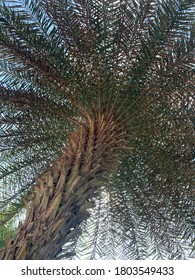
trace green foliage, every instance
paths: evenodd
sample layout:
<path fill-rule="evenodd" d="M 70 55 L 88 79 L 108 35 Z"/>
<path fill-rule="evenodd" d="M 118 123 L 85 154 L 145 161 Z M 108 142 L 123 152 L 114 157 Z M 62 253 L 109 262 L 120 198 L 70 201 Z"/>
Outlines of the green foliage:
<path fill-rule="evenodd" d="M 96 208 L 92 209 L 91 219 L 81 226 L 83 233 L 80 238 L 77 237 L 68 244 L 71 259 L 74 249 L 77 253 L 75 257 L 93 259 L 99 258 L 132 259 L 158 258 L 181 259 L 194 257 L 195 219 L 194 178 L 193 174 L 194 156 L 194 115 L 193 111 L 194 93 L 194 60 L 195 38 L 194 25 L 195 9 L 193 0 L 136 0 L 73 0 L 17 0 L 13 1 L 5 0 L 0 3 L 0 151 L 1 158 L 0 167 L 0 210 L 3 217 L 0 227 L 2 232 L 8 222 L 15 218 L 23 207 L 23 199 L 29 195 L 32 186 L 36 180 L 52 163 L 61 153 L 61 149 L 66 145 L 69 133 L 84 123 L 84 118 L 94 110 L 112 110 L 124 118 L 128 135 L 127 145 L 129 152 L 124 156 L 118 171 L 110 177 L 96 202 Z"/>

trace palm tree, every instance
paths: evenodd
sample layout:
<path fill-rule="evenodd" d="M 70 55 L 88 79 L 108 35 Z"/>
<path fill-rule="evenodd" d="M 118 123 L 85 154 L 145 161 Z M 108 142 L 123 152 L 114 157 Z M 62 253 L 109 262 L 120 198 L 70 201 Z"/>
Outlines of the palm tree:
<path fill-rule="evenodd" d="M 137 259 L 154 258 L 183 259 L 195 256 L 194 251 L 195 222 L 194 217 L 195 204 L 193 182 L 193 165 L 194 161 L 193 146 L 194 57 L 195 39 L 194 26 L 195 6 L 193 0 L 36 0 L 5 0 L 0 2 L 0 49 L 1 155 L 1 209 L 0 216 L 1 240 L 8 239 L 0 251 L 0 259 L 46 259 L 71 258 L 74 253 L 79 257 L 91 259 L 101 258 L 122 259 L 128 258 Z M 14 233 L 13 228 L 18 218 L 22 220 Z M 10 226 L 12 234 L 7 236 Z"/>

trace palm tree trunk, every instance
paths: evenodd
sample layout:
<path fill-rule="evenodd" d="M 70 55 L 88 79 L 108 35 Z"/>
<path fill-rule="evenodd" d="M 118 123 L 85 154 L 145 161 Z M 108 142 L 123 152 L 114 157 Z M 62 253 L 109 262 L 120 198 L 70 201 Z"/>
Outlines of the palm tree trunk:
<path fill-rule="evenodd" d="M 86 125 L 76 132 L 71 134 L 68 145 L 64 148 L 62 156 L 42 178 L 38 182 L 35 188 L 30 201 L 26 202 L 26 215 L 24 223 L 20 224 L 17 230 L 14 240 L 10 239 L 8 241 L 5 250 L 1 252 L 0 259 L 54 259 L 58 257 L 62 249 L 63 244 L 67 242 L 73 237 L 79 234 L 78 227 L 81 222 L 89 217 L 88 208 L 93 207 L 93 202 L 92 198 L 96 195 L 98 185 L 115 167 L 119 161 L 118 150 L 121 146 L 124 139 L 121 132 L 122 127 L 117 127 L 112 116 L 102 114 L 97 116 L 89 117 Z"/>

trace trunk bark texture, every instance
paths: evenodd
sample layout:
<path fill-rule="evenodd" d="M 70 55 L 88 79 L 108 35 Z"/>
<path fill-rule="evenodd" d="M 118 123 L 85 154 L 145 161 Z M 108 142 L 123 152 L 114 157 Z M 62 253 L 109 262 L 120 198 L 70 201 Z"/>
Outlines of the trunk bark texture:
<path fill-rule="evenodd" d="M 58 160 L 44 176 L 39 179 L 30 200 L 25 202 L 26 206 L 26 214 L 25 221 L 19 225 L 14 240 L 9 239 L 5 249 L 0 252 L 0 259 L 13 260 L 25 259 L 29 260 L 48 259 L 57 259 L 62 252 L 62 246 L 80 233 L 78 227 L 82 221 L 89 217 L 89 213 L 88 209 L 93 206 L 93 198 L 97 194 L 98 186 L 111 172 L 115 167 L 119 160 L 119 152 L 124 144 L 124 128 L 117 126 L 112 116 L 102 114 L 88 118 L 86 125 L 70 135 L 69 141 L 66 147 L 64 148 L 62 157 Z"/>

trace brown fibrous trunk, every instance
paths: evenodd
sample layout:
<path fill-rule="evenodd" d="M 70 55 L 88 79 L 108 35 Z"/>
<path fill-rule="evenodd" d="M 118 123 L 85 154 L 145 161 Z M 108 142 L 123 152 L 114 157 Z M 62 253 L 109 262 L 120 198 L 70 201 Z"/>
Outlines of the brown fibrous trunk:
<path fill-rule="evenodd" d="M 7 242 L 6 248 L 2 251 L 0 258 L 9 260 L 19 259 L 35 260 L 42 259 L 57 259 L 61 253 L 63 245 L 74 237 L 80 234 L 78 227 L 90 215 L 88 210 L 94 205 L 94 198 L 98 193 L 98 186 L 101 185 L 117 166 L 120 159 L 120 150 L 124 143 L 124 127 L 116 124 L 112 115 L 102 113 L 94 116 L 89 116 L 85 124 L 79 130 L 72 132 L 59 160 L 54 163 L 50 170 L 45 173 L 38 181 L 34 189 L 30 200 L 25 201 L 26 215 L 24 222 L 19 225 L 14 240 L 10 238 Z"/>

